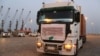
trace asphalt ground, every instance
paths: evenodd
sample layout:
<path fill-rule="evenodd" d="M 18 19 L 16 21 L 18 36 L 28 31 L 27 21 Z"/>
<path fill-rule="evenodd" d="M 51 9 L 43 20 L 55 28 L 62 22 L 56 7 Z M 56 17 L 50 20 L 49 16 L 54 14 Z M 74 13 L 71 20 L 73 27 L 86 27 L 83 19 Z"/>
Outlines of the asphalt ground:
<path fill-rule="evenodd" d="M 0 56 L 59 56 L 57 55 L 43 54 L 37 52 L 36 49 L 35 43 L 36 41 L 36 37 L 11 37 L 9 38 L 0 38 Z M 78 56 L 100 56 L 100 35 L 87 35 L 87 41 L 84 45 L 82 49 L 79 50 Z"/>

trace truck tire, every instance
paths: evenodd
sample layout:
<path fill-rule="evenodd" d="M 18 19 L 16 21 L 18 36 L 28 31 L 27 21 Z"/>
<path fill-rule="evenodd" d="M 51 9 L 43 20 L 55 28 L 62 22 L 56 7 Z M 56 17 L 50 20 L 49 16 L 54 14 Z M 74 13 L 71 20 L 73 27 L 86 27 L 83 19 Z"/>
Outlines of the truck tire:
<path fill-rule="evenodd" d="M 84 36 L 83 38 L 82 36 L 83 44 L 86 43 L 86 36 Z"/>

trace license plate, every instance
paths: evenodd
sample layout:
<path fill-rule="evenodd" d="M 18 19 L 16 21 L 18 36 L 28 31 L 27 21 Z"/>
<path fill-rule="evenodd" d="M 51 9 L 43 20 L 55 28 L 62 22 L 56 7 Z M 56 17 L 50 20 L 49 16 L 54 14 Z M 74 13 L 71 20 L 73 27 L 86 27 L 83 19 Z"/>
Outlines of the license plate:
<path fill-rule="evenodd" d="M 49 50 L 55 50 L 55 47 L 49 46 L 46 48 Z"/>

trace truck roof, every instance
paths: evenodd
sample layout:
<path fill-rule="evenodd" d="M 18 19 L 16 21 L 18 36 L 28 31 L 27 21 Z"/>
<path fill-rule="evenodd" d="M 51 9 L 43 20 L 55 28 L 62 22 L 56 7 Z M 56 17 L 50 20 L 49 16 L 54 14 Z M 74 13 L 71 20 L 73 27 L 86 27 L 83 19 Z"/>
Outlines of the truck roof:
<path fill-rule="evenodd" d="M 66 6 L 70 7 L 70 6 L 75 8 L 76 10 L 81 11 L 80 6 L 75 5 L 75 3 L 73 2 L 57 2 L 55 3 L 49 3 L 47 4 L 43 3 L 43 5 L 42 9 L 51 8 L 64 7 L 68 7 Z"/>
<path fill-rule="evenodd" d="M 51 3 L 45 4 L 44 2 L 43 7 L 44 8 L 48 8 L 57 7 L 61 7 L 64 6 L 62 7 L 67 6 L 74 6 L 74 3 L 72 2 L 55 2 L 57 3 Z"/>
<path fill-rule="evenodd" d="M 44 12 L 48 11 L 46 12 L 51 11 L 57 10 L 58 11 L 64 10 L 63 11 L 68 10 L 72 10 L 76 9 L 72 6 L 66 6 L 62 7 L 58 7 L 48 8 L 41 8 L 40 11 L 42 12 L 46 11 Z"/>

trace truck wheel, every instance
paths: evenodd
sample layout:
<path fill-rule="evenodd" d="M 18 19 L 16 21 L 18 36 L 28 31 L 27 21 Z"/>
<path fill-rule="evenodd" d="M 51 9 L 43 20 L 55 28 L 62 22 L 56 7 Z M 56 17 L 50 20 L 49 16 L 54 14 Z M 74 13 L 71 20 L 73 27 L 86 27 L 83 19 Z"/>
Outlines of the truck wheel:
<path fill-rule="evenodd" d="M 86 43 L 86 36 L 84 37 L 83 38 L 82 36 L 83 44 Z"/>

